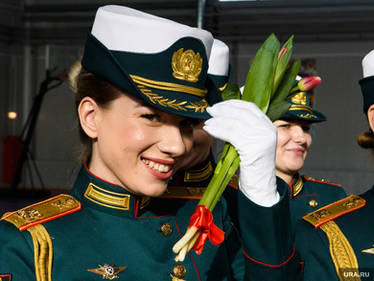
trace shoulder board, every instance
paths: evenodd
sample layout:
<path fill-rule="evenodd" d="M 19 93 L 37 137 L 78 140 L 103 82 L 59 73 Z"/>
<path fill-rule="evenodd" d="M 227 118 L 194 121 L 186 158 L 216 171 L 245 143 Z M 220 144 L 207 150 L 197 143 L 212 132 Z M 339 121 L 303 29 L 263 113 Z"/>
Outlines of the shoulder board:
<path fill-rule="evenodd" d="M 167 190 L 164 194 L 157 198 L 177 199 L 185 199 L 196 200 L 200 200 L 202 196 L 206 189 L 206 187 L 196 187 L 176 186 L 168 186 Z"/>
<path fill-rule="evenodd" d="M 78 200 L 71 196 L 66 194 L 62 194 L 51 198 L 34 204 L 24 208 L 17 211 L 5 213 L 0 220 L 5 220 L 11 223 L 17 227 L 21 231 L 25 230 L 33 226 L 44 223 L 69 214 L 77 211 L 81 209 L 81 204 Z"/>
<path fill-rule="evenodd" d="M 313 225 L 317 228 L 326 223 L 339 217 L 352 212 L 365 206 L 367 201 L 360 196 L 352 195 L 345 198 L 323 207 L 313 212 L 309 213 L 303 217 L 303 219 Z"/>
<path fill-rule="evenodd" d="M 238 179 L 238 175 L 236 174 L 234 174 L 230 180 L 228 184 L 228 186 L 229 186 L 237 190 L 239 185 Z"/>
<path fill-rule="evenodd" d="M 341 185 L 336 183 L 330 182 L 327 181 L 323 179 L 319 180 L 309 177 L 305 176 L 301 176 L 307 181 L 308 181 L 320 183 L 331 185 L 339 187 L 341 187 Z"/>

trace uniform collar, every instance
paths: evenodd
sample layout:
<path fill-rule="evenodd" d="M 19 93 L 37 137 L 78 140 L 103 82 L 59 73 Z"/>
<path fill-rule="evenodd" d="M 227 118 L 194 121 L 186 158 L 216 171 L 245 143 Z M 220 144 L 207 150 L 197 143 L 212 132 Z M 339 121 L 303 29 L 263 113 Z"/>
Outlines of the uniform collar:
<path fill-rule="evenodd" d="M 302 191 L 303 187 L 303 181 L 301 176 L 297 173 L 294 177 L 289 185 L 290 188 L 291 198 L 293 198 L 299 194 Z"/>
<path fill-rule="evenodd" d="M 121 186 L 113 184 L 98 177 L 89 171 L 86 165 L 82 165 L 81 169 L 79 173 L 71 193 L 80 201 L 94 208 L 99 209 L 105 212 L 121 215 L 137 217 L 148 204 L 151 198 L 134 195 L 127 191 Z"/>

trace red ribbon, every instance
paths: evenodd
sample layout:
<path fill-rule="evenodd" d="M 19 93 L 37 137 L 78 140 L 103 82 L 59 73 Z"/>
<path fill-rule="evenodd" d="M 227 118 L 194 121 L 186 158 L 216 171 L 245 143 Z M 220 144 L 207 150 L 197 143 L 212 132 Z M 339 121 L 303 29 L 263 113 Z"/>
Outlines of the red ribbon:
<path fill-rule="evenodd" d="M 197 254 L 201 254 L 205 244 L 206 240 L 209 239 L 212 244 L 217 245 L 224 241 L 224 236 L 225 232 L 218 228 L 213 222 L 213 216 L 210 210 L 209 210 L 203 205 L 198 205 L 190 219 L 189 227 L 195 227 L 199 229 L 200 234 L 193 247 L 193 248 Z"/>

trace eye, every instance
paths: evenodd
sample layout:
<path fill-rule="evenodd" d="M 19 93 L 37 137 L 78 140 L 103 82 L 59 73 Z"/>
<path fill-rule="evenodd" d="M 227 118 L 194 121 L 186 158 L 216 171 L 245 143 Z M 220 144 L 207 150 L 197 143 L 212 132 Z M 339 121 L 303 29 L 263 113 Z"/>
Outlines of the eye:
<path fill-rule="evenodd" d="M 311 126 L 309 125 L 303 125 L 302 128 L 304 132 L 309 133 L 311 129 Z"/>
<path fill-rule="evenodd" d="M 160 115 L 156 114 L 152 114 L 150 113 L 148 114 L 142 114 L 141 117 L 148 120 L 153 121 L 160 121 Z"/>
<path fill-rule="evenodd" d="M 278 125 L 278 128 L 283 128 L 287 129 L 291 127 L 291 124 L 287 123 L 282 124 Z"/>
<path fill-rule="evenodd" d="M 202 121 L 198 119 L 190 118 L 186 119 L 185 119 L 181 121 L 180 125 L 183 127 L 191 127 L 191 128 L 196 126 L 200 124 Z"/>

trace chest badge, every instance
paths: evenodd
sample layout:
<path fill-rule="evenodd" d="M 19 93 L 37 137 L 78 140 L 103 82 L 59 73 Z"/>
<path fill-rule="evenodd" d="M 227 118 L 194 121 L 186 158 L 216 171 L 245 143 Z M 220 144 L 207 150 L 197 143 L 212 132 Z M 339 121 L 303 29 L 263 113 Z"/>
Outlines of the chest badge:
<path fill-rule="evenodd" d="M 128 267 L 116 267 L 113 265 L 104 264 L 103 266 L 99 264 L 99 268 L 92 269 L 88 269 L 87 271 L 100 275 L 105 279 L 111 280 L 115 279 L 119 279 L 119 278 L 118 274 L 126 269 Z"/>
<path fill-rule="evenodd" d="M 366 249 L 362 250 L 363 253 L 374 254 L 374 244 L 373 246 L 372 244 L 373 248 Z"/>

